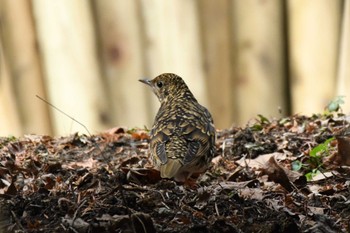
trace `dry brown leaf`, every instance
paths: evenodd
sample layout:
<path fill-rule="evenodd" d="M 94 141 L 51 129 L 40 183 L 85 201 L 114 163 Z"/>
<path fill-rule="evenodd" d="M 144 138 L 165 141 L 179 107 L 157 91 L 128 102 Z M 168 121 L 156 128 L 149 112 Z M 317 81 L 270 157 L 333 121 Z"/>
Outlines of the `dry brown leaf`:
<path fill-rule="evenodd" d="M 240 196 L 242 196 L 244 198 L 249 199 L 262 200 L 264 198 L 263 191 L 259 188 L 250 188 L 246 187 L 240 190 Z"/>
<path fill-rule="evenodd" d="M 240 160 L 236 161 L 237 164 L 243 167 L 247 166 L 251 168 L 259 169 L 264 167 L 267 162 L 272 158 L 270 157 L 274 157 L 277 159 L 282 160 L 286 158 L 286 155 L 283 153 L 276 152 L 274 153 L 273 153 L 261 155 L 254 159 L 250 159 L 242 158 Z"/>
<path fill-rule="evenodd" d="M 265 165 L 264 168 L 261 169 L 262 173 L 268 175 L 269 179 L 279 184 L 285 188 L 286 190 L 290 192 L 293 191 L 293 188 L 289 179 L 285 171 L 277 162 L 274 157 L 271 157 Z"/>
<path fill-rule="evenodd" d="M 14 182 L 12 182 L 5 192 L 5 194 L 10 195 L 15 195 L 17 194 L 17 190 L 15 186 Z"/>
<path fill-rule="evenodd" d="M 133 132 L 131 135 L 133 139 L 138 140 L 149 140 L 149 135 L 147 133 L 143 132 Z"/>
<path fill-rule="evenodd" d="M 90 158 L 80 162 L 71 162 L 65 165 L 62 165 L 63 168 L 68 169 L 66 168 L 75 169 L 80 167 L 87 168 L 92 168 L 96 167 L 96 165 L 97 161 L 90 157 Z"/>
<path fill-rule="evenodd" d="M 124 127 L 115 127 L 110 129 L 109 129 L 105 131 L 105 133 L 114 134 L 124 134 L 126 132 L 126 128 Z"/>

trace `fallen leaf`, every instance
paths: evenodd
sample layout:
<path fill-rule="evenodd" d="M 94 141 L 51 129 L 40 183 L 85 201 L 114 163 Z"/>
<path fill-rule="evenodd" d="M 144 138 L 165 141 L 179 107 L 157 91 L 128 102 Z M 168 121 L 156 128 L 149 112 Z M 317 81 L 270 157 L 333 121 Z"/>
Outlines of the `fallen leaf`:
<path fill-rule="evenodd" d="M 269 179 L 279 184 L 285 188 L 286 190 L 290 192 L 293 191 L 293 188 L 289 179 L 284 169 L 279 165 L 278 164 L 274 157 L 271 157 L 261 170 L 262 172 L 262 174 L 264 174 L 268 175 Z"/>
<path fill-rule="evenodd" d="M 276 152 L 274 153 L 273 153 L 261 155 L 254 159 L 250 159 L 242 158 L 240 160 L 236 161 L 237 164 L 243 167 L 247 166 L 251 168 L 260 169 L 258 168 L 263 168 L 268 161 L 273 157 L 277 159 L 278 159 L 282 160 L 286 158 L 286 155 L 283 153 Z"/>
<path fill-rule="evenodd" d="M 15 186 L 14 182 L 12 182 L 5 192 L 5 194 L 10 195 L 15 195 L 17 194 L 17 190 Z"/>

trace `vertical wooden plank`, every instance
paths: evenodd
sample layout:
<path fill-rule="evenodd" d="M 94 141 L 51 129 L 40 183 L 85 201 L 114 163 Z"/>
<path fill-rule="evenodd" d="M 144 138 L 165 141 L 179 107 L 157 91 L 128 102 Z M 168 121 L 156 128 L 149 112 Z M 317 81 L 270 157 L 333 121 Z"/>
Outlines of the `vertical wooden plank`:
<path fill-rule="evenodd" d="M 51 102 L 56 105 L 82 123 L 93 132 L 99 131 L 107 126 L 109 122 L 108 101 L 103 88 L 97 58 L 96 44 L 90 6 L 89 2 L 84 0 L 63 0 L 57 1 L 33 0 L 34 15 L 38 31 L 38 35 L 46 74 L 46 81 L 48 89 L 48 95 Z M 56 134 L 67 134 L 79 131 L 86 133 L 82 127 L 57 111 L 52 112 L 54 119 Z"/>
<path fill-rule="evenodd" d="M 284 90 L 285 74 L 284 51 L 282 23 L 282 6 L 283 2 L 278 0 L 268 0 L 264 1 L 250 0 L 243 1 L 237 0 L 233 0 L 233 26 L 234 46 L 237 50 L 234 55 L 235 62 L 237 63 L 235 72 L 236 98 L 238 110 L 238 120 L 242 125 L 258 114 L 262 114 L 269 117 L 280 115 L 278 109 L 281 108 L 283 113 L 287 112 L 286 99 L 286 94 Z"/>
<path fill-rule="evenodd" d="M 206 89 L 202 64 L 202 58 L 199 29 L 197 5 L 195 0 L 140 0 L 141 4 L 144 26 L 146 37 L 144 45 L 146 50 L 146 64 L 150 77 L 154 77 L 162 73 L 169 72 L 175 73 L 183 77 L 186 82 L 200 103 L 207 106 Z M 154 112 L 158 108 L 158 104 L 153 104 Z M 155 101 L 155 97 L 152 99 Z"/>
<path fill-rule="evenodd" d="M 3 52 L 3 43 L 2 38 L 3 34 L 1 34 L 0 39 L 0 136 L 21 136 L 22 132 L 20 121 L 18 115 L 16 103 L 14 94 L 12 91 L 13 85 L 12 87 L 11 79 L 10 75 L 8 71 L 7 60 L 6 62 Z"/>
<path fill-rule="evenodd" d="M 350 96 L 349 92 L 350 88 L 350 0 L 345 0 L 345 4 L 344 4 L 342 21 L 341 34 L 340 46 L 339 53 L 339 64 L 338 68 L 337 87 L 337 95 L 341 96 L 345 96 L 344 100 L 345 102 L 344 106 L 341 106 L 346 114 L 350 114 Z"/>
<path fill-rule="evenodd" d="M 39 101 L 35 96 L 36 94 L 46 99 L 45 90 L 37 48 L 35 32 L 31 10 L 31 6 L 29 1 L 21 0 L 17 1 L 7 0 L 2 0 L 2 4 L 1 8 L 2 14 L 2 25 L 5 51 L 8 59 L 9 71 L 11 73 L 13 88 L 15 94 L 18 111 L 24 133 L 51 134 L 51 127 L 48 106 Z"/>
<path fill-rule="evenodd" d="M 337 55 L 339 39 L 340 13 L 341 5 L 341 1 L 336 1 L 320 0 L 316 1 L 290 0 L 288 2 L 289 25 L 291 66 L 291 80 L 293 112 L 307 114 L 321 112 L 331 99 L 333 99 L 335 92 L 335 85 L 337 62 Z"/>
<path fill-rule="evenodd" d="M 234 100 L 233 102 L 235 87 L 233 84 L 232 65 L 232 56 L 230 32 L 230 0 L 219 0 L 215 1 L 209 0 L 198 1 L 201 26 L 201 37 L 203 45 L 204 72 L 207 79 L 209 108 L 212 110 L 213 117 L 217 128 L 229 128 L 234 122 Z"/>
<path fill-rule="evenodd" d="M 97 1 L 92 1 L 95 10 L 100 47 L 100 53 L 102 66 L 104 75 L 107 81 L 107 85 L 112 103 L 113 108 L 114 124 L 118 125 L 137 126 L 141 127 L 146 124 L 150 125 L 151 121 L 147 114 L 146 91 L 149 92 L 145 86 L 138 82 L 138 79 L 143 78 L 145 75 L 143 68 L 143 58 L 141 44 L 142 38 L 140 28 L 140 22 L 137 3 L 135 0 L 101 0 Z"/>

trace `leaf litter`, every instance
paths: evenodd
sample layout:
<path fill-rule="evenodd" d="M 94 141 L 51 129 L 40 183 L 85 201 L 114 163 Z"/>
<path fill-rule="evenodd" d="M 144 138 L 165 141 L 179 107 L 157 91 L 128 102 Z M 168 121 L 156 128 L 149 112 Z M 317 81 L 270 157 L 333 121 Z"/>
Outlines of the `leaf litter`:
<path fill-rule="evenodd" d="M 268 119 L 260 115 L 243 129 L 235 127 L 217 132 L 217 155 L 206 173 L 198 177 L 195 186 L 186 186 L 167 179 L 161 179 L 158 171 L 154 169 L 150 161 L 148 149 L 149 135 L 147 130 L 139 129 L 114 128 L 100 134 L 89 136 L 76 134 L 66 137 L 53 138 L 48 136 L 26 135 L 21 138 L 0 138 L 0 232 L 7 232 L 350 232 L 350 176 L 349 157 L 350 149 L 349 119 L 340 113 L 332 115 L 316 115 L 309 117 L 297 115 L 281 119 Z"/>

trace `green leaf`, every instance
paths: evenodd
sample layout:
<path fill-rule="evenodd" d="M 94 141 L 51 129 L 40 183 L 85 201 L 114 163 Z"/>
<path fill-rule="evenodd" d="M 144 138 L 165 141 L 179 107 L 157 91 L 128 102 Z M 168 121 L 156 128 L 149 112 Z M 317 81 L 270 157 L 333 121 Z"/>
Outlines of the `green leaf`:
<path fill-rule="evenodd" d="M 345 96 L 338 96 L 330 102 L 326 107 L 326 109 L 330 112 L 335 112 L 339 110 L 340 109 L 340 105 L 345 103 L 344 100 Z"/>
<path fill-rule="evenodd" d="M 290 118 L 286 117 L 284 118 L 282 118 L 279 122 L 280 125 L 284 125 L 285 123 L 290 122 Z"/>
<path fill-rule="evenodd" d="M 137 127 L 134 127 L 129 129 L 125 132 L 128 134 L 131 134 L 137 132 Z"/>
<path fill-rule="evenodd" d="M 270 122 L 267 117 L 264 116 L 260 114 L 258 114 L 259 119 L 261 123 L 270 123 Z"/>
<path fill-rule="evenodd" d="M 334 140 L 334 137 L 330 137 L 332 138 L 327 139 L 325 142 L 320 144 L 313 148 L 310 152 L 310 156 L 313 157 L 317 157 L 321 156 L 320 153 L 322 154 L 323 153 L 327 152 L 329 149 L 329 143 Z"/>
<path fill-rule="evenodd" d="M 313 170 L 306 174 L 305 175 L 305 176 L 307 180 L 308 181 L 312 181 L 313 177 L 320 173 L 321 172 L 317 169 L 313 169 Z"/>
<path fill-rule="evenodd" d="M 255 124 L 249 128 L 254 131 L 259 131 L 263 129 L 263 126 L 259 124 Z"/>
<path fill-rule="evenodd" d="M 296 160 L 292 162 L 292 170 L 297 171 L 299 171 L 302 167 L 303 164 L 298 160 Z"/>
<path fill-rule="evenodd" d="M 317 157 L 319 156 L 319 152 L 324 152 L 326 150 L 327 146 L 323 144 L 319 144 L 310 151 L 310 156 L 313 157 Z"/>

